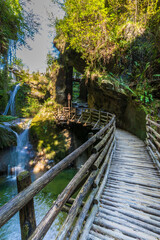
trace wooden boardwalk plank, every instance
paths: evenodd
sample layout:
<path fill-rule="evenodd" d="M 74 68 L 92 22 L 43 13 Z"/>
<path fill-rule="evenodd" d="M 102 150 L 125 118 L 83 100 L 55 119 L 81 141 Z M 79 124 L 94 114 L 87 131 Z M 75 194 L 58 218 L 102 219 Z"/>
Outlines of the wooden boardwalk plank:
<path fill-rule="evenodd" d="M 151 159 L 146 149 L 144 142 L 139 139 L 135 136 L 123 130 L 116 130 L 116 149 L 112 161 L 108 178 L 102 193 L 98 207 L 98 211 L 92 220 L 88 237 L 85 239 L 91 240 L 112 239 L 131 240 L 135 239 L 140 240 L 160 240 L 160 174 Z"/>

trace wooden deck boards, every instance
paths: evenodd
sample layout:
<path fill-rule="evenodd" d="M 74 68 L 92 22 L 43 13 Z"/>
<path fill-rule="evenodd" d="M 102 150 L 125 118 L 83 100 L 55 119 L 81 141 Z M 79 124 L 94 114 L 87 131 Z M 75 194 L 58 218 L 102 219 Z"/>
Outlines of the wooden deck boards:
<path fill-rule="evenodd" d="M 109 176 L 100 199 L 98 211 L 95 217 L 87 239 L 94 240 L 102 239 L 103 240 L 116 239 L 131 240 L 135 239 L 144 240 L 154 240 L 160 239 L 160 174 L 149 156 L 144 143 L 134 135 L 122 130 L 117 130 L 116 135 L 116 148 L 110 169 Z"/>

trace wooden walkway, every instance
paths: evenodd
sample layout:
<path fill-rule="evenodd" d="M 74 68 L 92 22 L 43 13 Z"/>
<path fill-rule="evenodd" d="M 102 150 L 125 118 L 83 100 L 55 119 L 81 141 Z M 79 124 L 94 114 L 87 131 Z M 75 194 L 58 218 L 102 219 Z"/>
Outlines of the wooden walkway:
<path fill-rule="evenodd" d="M 123 130 L 116 130 L 116 149 L 112 161 L 107 181 L 103 190 L 98 207 L 98 212 L 95 212 L 93 208 L 91 215 L 95 215 L 92 221 L 92 225 L 87 223 L 85 227 L 91 226 L 87 237 L 84 238 L 84 231 L 82 234 L 80 239 L 96 240 L 106 240 L 115 239 L 132 240 L 137 239 L 142 240 L 149 240 L 160 239 L 160 175 L 149 155 L 146 149 L 144 142 L 135 136 Z"/>
<path fill-rule="evenodd" d="M 21 227 L 22 240 L 25 231 L 26 240 L 38 240 L 43 239 L 53 222 L 61 211 L 67 211 L 67 216 L 58 233 L 53 239 L 60 240 L 68 239 L 73 240 L 119 240 L 160 240 L 160 173 L 155 166 L 160 167 L 160 126 L 159 121 L 155 120 L 152 116 L 147 116 L 146 121 L 146 144 L 134 135 L 122 130 L 116 130 L 116 120 L 115 115 L 106 112 L 85 108 L 80 111 L 72 108 L 55 109 L 54 113 L 57 120 L 57 124 L 69 124 L 73 122 L 88 127 L 90 132 L 88 140 L 58 163 L 27 187 L 16 195 L 16 196 L 0 208 L 0 227 L 4 225 L 14 214 L 20 211 Z M 38 225 L 32 224 L 35 220 L 34 216 L 33 197 L 39 192 L 63 170 L 76 160 L 76 158 L 85 152 L 86 150 L 88 154 L 88 158 L 73 178 L 58 196 L 49 210 Z M 28 178 L 29 173 L 25 171 L 26 179 L 23 172 L 19 179 L 25 180 L 29 183 Z M 73 200 L 73 196 L 78 190 L 78 193 Z"/>

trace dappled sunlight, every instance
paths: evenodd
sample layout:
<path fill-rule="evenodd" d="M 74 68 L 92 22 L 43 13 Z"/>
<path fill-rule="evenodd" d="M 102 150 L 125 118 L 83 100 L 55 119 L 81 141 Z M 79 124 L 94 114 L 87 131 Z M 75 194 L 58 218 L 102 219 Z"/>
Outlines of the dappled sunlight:
<path fill-rule="evenodd" d="M 41 172 L 39 171 L 44 171 L 45 167 L 44 162 L 38 162 L 33 169 L 33 172 L 36 173 Z"/>

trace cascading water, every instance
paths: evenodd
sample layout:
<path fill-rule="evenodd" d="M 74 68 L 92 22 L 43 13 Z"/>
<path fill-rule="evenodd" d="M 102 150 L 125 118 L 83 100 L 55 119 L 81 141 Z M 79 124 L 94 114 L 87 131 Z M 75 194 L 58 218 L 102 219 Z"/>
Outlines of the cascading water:
<path fill-rule="evenodd" d="M 13 92 L 10 93 L 10 98 L 5 110 L 3 114 L 3 115 L 7 115 L 7 114 L 9 110 L 10 107 L 11 115 L 14 116 L 15 114 L 15 97 L 17 93 L 18 89 L 19 91 L 20 85 L 21 84 L 17 84 L 14 89 Z"/>
<path fill-rule="evenodd" d="M 29 140 L 29 129 L 31 122 L 31 120 L 30 120 L 27 125 L 26 129 L 18 136 L 17 141 L 17 145 L 16 149 L 17 157 L 15 165 L 15 174 L 16 176 L 19 172 L 24 170 L 26 165 L 27 164 L 29 159 L 30 159 L 30 155 L 29 148 L 30 147 Z"/>
<path fill-rule="evenodd" d="M 17 146 L 15 147 L 10 148 L 6 157 L 8 160 L 9 158 L 8 165 L 8 178 L 16 176 L 19 172 L 24 170 L 26 165 L 28 164 L 28 162 L 32 156 L 33 152 L 34 151 L 29 151 L 31 150 L 31 146 L 29 142 L 29 129 L 31 122 L 31 120 L 30 120 L 27 125 L 27 126 L 23 132 L 19 134 L 13 130 L 11 128 L 9 124 L 5 125 L 0 124 L 0 128 L 3 128 L 10 132 L 12 132 L 16 135 L 17 141 Z"/>
<path fill-rule="evenodd" d="M 19 172 L 23 171 L 28 163 L 28 162 L 31 157 L 30 145 L 29 140 L 29 129 L 31 122 L 31 120 L 30 120 L 27 125 L 26 129 L 20 134 L 18 135 L 16 132 L 17 136 L 17 146 L 12 148 L 10 151 L 10 162 L 8 165 L 8 178 L 12 178 L 17 176 Z"/>
<path fill-rule="evenodd" d="M 9 159 L 12 159 L 8 162 L 10 162 L 8 165 L 8 169 L 7 171 L 8 179 L 11 175 L 11 167 L 13 164 L 15 157 L 16 157 L 14 153 L 15 152 L 14 149 L 16 147 L 13 147 L 8 153 L 8 155 L 7 153 Z M 7 131 L 12 132 L 14 133 L 17 139 L 17 145 L 19 141 L 19 137 L 18 133 L 11 129 L 10 125 L 8 122 L 7 125 L 0 124 L 0 128 L 6 129 Z"/>

